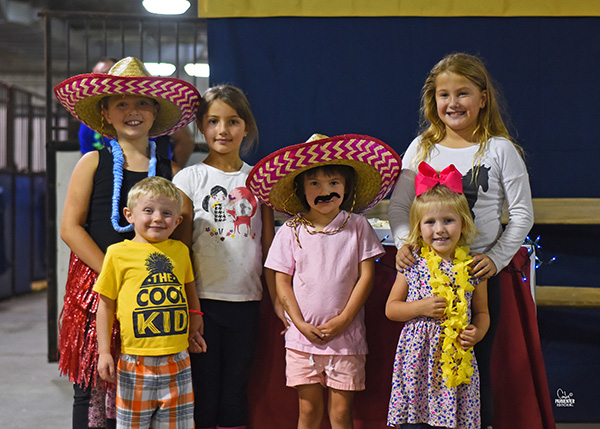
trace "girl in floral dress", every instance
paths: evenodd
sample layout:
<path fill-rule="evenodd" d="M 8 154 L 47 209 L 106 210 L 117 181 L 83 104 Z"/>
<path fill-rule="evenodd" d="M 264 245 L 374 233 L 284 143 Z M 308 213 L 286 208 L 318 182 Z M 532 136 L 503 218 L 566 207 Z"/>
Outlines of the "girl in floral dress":
<path fill-rule="evenodd" d="M 416 196 L 410 211 L 411 228 L 407 242 L 421 250 L 415 253 L 416 263 L 398 274 L 386 305 L 386 316 L 391 320 L 405 322 L 398 344 L 394 367 L 387 425 L 405 429 L 446 428 L 480 428 L 479 377 L 476 360 L 472 352 L 473 346 L 483 338 L 489 326 L 489 316 L 487 306 L 487 284 L 485 280 L 478 281 L 470 276 L 469 265 L 473 262 L 465 245 L 476 233 L 466 198 L 462 193 L 462 174 L 452 165 L 438 173 L 423 161 L 415 181 Z"/>

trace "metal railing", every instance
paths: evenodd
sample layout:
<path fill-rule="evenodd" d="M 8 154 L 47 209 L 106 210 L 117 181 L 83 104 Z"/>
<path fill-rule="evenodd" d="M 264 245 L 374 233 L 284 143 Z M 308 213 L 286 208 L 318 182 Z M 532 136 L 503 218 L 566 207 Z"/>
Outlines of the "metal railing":
<path fill-rule="evenodd" d="M 45 110 L 45 100 L 38 95 L 16 86 L 0 82 L 0 171 L 12 173 L 37 173 L 44 172 L 46 168 L 45 161 L 45 123 L 46 119 Z"/>
<path fill-rule="evenodd" d="M 0 82 L 0 298 L 6 298 L 19 294 L 30 292 L 34 281 L 45 279 L 46 271 L 44 252 L 39 250 L 45 248 L 45 230 L 44 213 L 45 191 L 45 101 L 42 97 L 16 86 Z"/>

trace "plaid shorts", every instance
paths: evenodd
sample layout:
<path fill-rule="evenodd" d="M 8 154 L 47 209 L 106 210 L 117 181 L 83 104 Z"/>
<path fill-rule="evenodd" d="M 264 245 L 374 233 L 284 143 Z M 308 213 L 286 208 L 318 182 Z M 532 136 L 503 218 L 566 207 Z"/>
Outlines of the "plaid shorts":
<path fill-rule="evenodd" d="M 189 429 L 194 428 L 194 401 L 191 378 L 190 358 L 187 350 L 174 355 L 158 356 L 138 356 L 122 354 L 118 364 L 117 399 L 117 428 Z"/>

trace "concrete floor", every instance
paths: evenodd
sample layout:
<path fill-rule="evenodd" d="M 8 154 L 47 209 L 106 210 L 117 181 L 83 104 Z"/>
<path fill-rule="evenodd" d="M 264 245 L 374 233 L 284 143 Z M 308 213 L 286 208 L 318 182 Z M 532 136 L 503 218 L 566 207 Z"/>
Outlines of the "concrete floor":
<path fill-rule="evenodd" d="M 65 429 L 71 427 L 72 385 L 64 378 L 59 377 L 57 363 L 48 363 L 47 354 L 47 329 L 46 292 L 36 292 L 0 302 L 0 366 L 1 370 L 0 383 L 0 412 L 3 428 L 18 429 L 46 428 L 51 429 Z"/>
<path fill-rule="evenodd" d="M 0 405 L 1 427 L 9 429 L 31 429 L 35 428 L 54 429 L 67 429 L 71 427 L 72 386 L 65 378 L 59 377 L 57 363 L 48 363 L 47 349 L 46 292 L 42 291 L 0 301 Z M 600 429 L 600 423 L 586 424 L 568 424 L 557 424 L 557 429 Z"/>

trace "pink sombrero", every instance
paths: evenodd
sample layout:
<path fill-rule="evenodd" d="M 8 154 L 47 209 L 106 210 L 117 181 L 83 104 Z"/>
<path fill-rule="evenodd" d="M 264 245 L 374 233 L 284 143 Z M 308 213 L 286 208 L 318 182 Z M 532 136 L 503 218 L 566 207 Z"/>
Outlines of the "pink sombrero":
<path fill-rule="evenodd" d="M 328 164 L 348 165 L 354 168 L 357 174 L 355 212 L 360 213 L 369 209 L 386 196 L 392 189 L 401 169 L 401 159 L 393 149 L 378 139 L 363 135 L 348 134 L 331 137 L 315 135 L 307 142 L 280 149 L 259 161 L 252 170 L 247 180 L 247 187 L 267 205 L 281 212 L 296 214 L 305 211 L 304 206 L 296 195 L 294 185 L 294 178 L 299 174 L 311 168 Z"/>
<path fill-rule="evenodd" d="M 108 136 L 115 137 L 116 131 L 113 126 L 103 121 L 100 106 L 100 101 L 103 97 L 118 95 L 132 95 L 149 97 L 155 99 L 161 108 L 149 133 L 151 138 L 172 132 L 186 125 L 194 119 L 201 97 L 196 88 L 191 84 L 183 80 L 175 78 L 153 77 L 138 58 L 128 57 L 117 62 L 107 74 L 93 73 L 78 75 L 70 78 L 57 85 L 54 89 L 55 94 L 59 102 L 76 118 L 98 132 Z"/>

